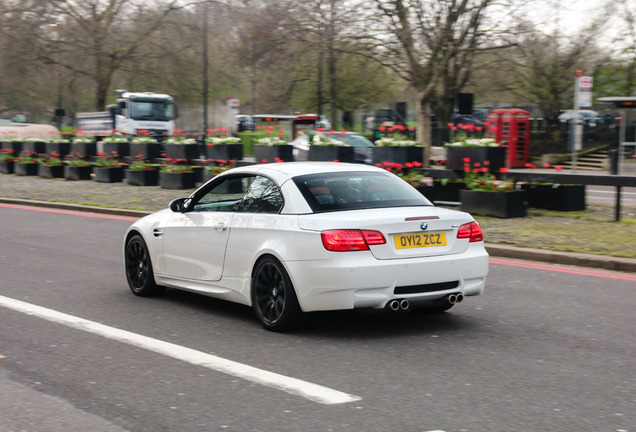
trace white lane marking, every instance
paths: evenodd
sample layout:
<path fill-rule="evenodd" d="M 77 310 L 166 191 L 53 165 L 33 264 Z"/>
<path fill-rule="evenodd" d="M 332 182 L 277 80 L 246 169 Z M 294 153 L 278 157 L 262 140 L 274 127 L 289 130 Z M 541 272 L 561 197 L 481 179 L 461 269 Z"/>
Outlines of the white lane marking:
<path fill-rule="evenodd" d="M 330 405 L 347 403 L 361 400 L 360 397 L 294 378 L 263 370 L 240 363 L 177 345 L 108 326 L 42 307 L 6 297 L 0 295 L 0 305 L 12 310 L 67 326 L 161 354 L 196 365 L 204 367 L 262 385 L 278 389 L 291 394 L 296 395 L 321 404 Z"/>

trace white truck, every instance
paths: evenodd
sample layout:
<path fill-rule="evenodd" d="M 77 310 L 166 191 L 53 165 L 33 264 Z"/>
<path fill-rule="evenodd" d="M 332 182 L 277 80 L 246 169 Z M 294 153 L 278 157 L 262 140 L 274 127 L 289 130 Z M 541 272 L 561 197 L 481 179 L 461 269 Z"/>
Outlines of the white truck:
<path fill-rule="evenodd" d="M 172 134 L 175 127 L 174 121 L 178 116 L 178 107 L 171 96 L 166 94 L 158 94 L 150 92 L 130 92 L 126 90 L 117 90 L 117 104 L 108 106 L 108 111 L 78 113 L 76 117 L 76 127 L 83 133 L 103 137 L 111 134 L 115 131 L 127 136 L 136 135 L 143 131 L 161 141 Z"/>

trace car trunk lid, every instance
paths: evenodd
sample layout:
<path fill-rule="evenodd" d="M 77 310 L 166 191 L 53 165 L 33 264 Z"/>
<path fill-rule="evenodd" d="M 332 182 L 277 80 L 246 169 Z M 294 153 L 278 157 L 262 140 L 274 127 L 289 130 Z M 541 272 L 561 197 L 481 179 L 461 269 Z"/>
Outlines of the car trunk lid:
<path fill-rule="evenodd" d="M 374 230 L 381 232 L 386 240 L 386 244 L 369 246 L 372 253 L 377 259 L 401 259 L 419 257 L 458 254 L 465 251 L 470 239 L 457 239 L 457 232 L 460 226 L 474 220 L 466 213 L 434 207 L 423 206 L 421 207 L 407 207 L 344 211 L 339 212 L 304 215 L 299 218 L 300 228 L 318 231 L 340 229 Z"/>

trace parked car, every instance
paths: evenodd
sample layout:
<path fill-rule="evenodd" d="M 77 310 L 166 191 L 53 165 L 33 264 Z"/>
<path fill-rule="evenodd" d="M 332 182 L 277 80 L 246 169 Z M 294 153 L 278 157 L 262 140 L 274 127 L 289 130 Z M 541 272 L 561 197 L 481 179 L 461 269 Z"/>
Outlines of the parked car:
<path fill-rule="evenodd" d="M 125 275 L 131 290 L 137 296 L 158 295 L 167 287 L 190 291 L 251 306 L 265 329 L 282 332 L 299 324 L 304 312 L 361 308 L 431 312 L 444 312 L 467 297 L 483 293 L 488 269 L 488 258 L 480 226 L 468 213 L 436 207 L 408 183 L 388 171 L 372 166 L 331 162 L 294 162 L 246 166 L 231 169 L 213 178 L 188 197 L 173 200 L 168 208 L 139 219 L 126 232 L 124 242 Z"/>
<path fill-rule="evenodd" d="M 236 115 L 236 128 L 237 132 L 252 132 L 255 130 L 255 126 L 254 117 L 247 115 Z"/>
<path fill-rule="evenodd" d="M 578 118 L 583 124 L 585 126 L 593 128 L 599 123 L 600 117 L 596 111 L 590 110 L 578 110 Z M 571 121 L 574 117 L 574 110 L 565 110 L 558 117 L 559 121 L 563 123 Z"/>
<path fill-rule="evenodd" d="M 371 164 L 373 160 L 372 150 L 375 144 L 358 133 L 350 132 L 336 132 L 313 131 L 312 129 L 311 134 L 317 134 L 323 136 L 328 136 L 338 141 L 342 141 L 348 146 L 354 147 L 354 162 L 361 163 Z M 294 147 L 293 152 L 295 161 L 305 161 L 308 159 L 309 145 L 308 133 L 299 136 L 294 140 L 290 144 Z"/>

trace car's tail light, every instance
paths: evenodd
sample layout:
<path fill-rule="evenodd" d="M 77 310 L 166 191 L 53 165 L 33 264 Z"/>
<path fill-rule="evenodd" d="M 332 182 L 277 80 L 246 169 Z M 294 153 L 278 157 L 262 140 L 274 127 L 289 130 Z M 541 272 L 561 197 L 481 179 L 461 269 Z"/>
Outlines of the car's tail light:
<path fill-rule="evenodd" d="M 458 230 L 457 238 L 469 238 L 469 242 L 474 242 L 483 241 L 483 233 L 481 228 L 479 224 L 475 221 L 469 223 L 461 225 Z"/>
<path fill-rule="evenodd" d="M 386 243 L 384 236 L 379 231 L 348 229 L 350 230 L 333 230 L 323 231 L 321 234 L 322 241 L 325 248 L 330 251 L 340 252 L 369 250 L 369 245 L 378 245 Z"/>

